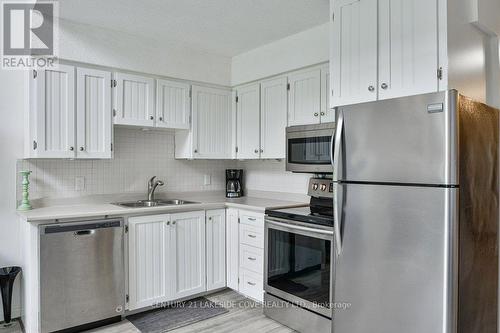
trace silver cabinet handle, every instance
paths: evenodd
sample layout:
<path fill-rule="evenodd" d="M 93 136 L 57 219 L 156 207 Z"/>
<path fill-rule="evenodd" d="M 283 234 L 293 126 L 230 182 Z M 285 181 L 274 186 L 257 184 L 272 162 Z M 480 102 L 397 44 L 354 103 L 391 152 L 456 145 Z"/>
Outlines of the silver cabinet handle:
<path fill-rule="evenodd" d="M 248 234 L 248 237 L 252 238 L 256 238 L 256 235 Z"/>
<path fill-rule="evenodd" d="M 257 259 L 254 257 L 248 257 L 249 260 L 254 261 Z"/>
<path fill-rule="evenodd" d="M 196 149 L 195 148 L 194 153 L 198 153 L 198 150 Z"/>
<path fill-rule="evenodd" d="M 256 218 L 248 217 L 248 220 L 252 221 L 256 221 Z"/>
<path fill-rule="evenodd" d="M 154 120 L 154 117 L 152 116 L 150 116 L 150 120 Z"/>
<path fill-rule="evenodd" d="M 262 149 L 260 149 L 260 152 L 263 153 L 265 151 Z"/>
<path fill-rule="evenodd" d="M 259 153 L 259 150 L 257 149 L 254 150 L 255 153 Z"/>
<path fill-rule="evenodd" d="M 320 113 L 316 112 L 314 114 L 315 117 L 319 116 L 319 114 Z"/>
<path fill-rule="evenodd" d="M 385 90 L 386 88 L 387 90 L 388 86 L 386 83 L 382 83 L 381 86 L 381 88 Z"/>
<path fill-rule="evenodd" d="M 374 92 L 375 91 L 375 87 L 371 85 L 368 87 L 368 89 L 370 92 Z"/>
<path fill-rule="evenodd" d="M 209 217 L 210 222 L 212 219 L 212 217 Z"/>
<path fill-rule="evenodd" d="M 321 112 L 320 115 L 323 116 L 325 115 L 325 112 Z"/>
<path fill-rule="evenodd" d="M 253 286 L 257 285 L 255 284 L 257 283 L 253 283 L 248 281 L 247 284 Z"/>
<path fill-rule="evenodd" d="M 173 221 L 172 224 L 175 225 L 176 223 L 176 221 Z"/>
<path fill-rule="evenodd" d="M 159 121 L 163 121 L 163 117 L 159 117 Z"/>
<path fill-rule="evenodd" d="M 80 147 L 79 148 L 80 151 L 84 151 L 84 147 L 82 146 Z"/>
<path fill-rule="evenodd" d="M 74 147 L 72 146 L 70 146 L 69 149 L 70 151 L 74 151 Z"/>
<path fill-rule="evenodd" d="M 170 225 L 170 221 L 167 221 L 167 225 Z"/>

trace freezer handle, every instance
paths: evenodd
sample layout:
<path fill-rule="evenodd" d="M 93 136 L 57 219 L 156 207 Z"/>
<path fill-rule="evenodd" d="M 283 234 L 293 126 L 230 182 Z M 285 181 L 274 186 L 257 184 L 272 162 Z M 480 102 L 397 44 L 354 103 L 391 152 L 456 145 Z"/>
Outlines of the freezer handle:
<path fill-rule="evenodd" d="M 340 153 L 344 118 L 342 110 L 339 109 L 337 113 L 336 128 L 335 135 L 334 148 L 332 153 L 333 157 L 332 165 L 333 167 L 333 205 L 334 223 L 335 245 L 337 255 L 341 254 L 342 247 L 341 228 L 342 220 L 341 222 L 342 215 L 339 210 L 339 192 L 338 188 L 339 186 L 338 181 L 339 177 Z"/>

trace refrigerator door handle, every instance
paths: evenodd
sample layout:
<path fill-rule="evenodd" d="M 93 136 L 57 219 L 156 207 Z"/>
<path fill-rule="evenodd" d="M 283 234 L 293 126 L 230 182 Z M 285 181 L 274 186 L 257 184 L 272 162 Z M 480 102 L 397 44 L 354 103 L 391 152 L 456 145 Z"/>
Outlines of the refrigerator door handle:
<path fill-rule="evenodd" d="M 332 162 L 333 170 L 333 203 L 334 225 L 335 243 L 336 252 L 338 256 L 340 255 L 342 250 L 341 227 L 341 215 L 339 209 L 339 192 L 338 188 L 340 157 L 341 142 L 342 138 L 343 124 L 344 118 L 342 110 L 338 109 L 337 115 L 335 136 L 334 147 L 332 154 L 333 158 Z"/>

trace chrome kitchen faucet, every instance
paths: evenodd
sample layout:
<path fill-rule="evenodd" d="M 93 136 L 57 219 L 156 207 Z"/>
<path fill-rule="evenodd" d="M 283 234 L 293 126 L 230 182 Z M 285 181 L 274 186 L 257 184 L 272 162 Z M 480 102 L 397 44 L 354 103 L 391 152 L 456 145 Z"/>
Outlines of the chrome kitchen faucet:
<path fill-rule="evenodd" d="M 148 201 L 154 201 L 154 197 L 155 191 L 158 186 L 164 186 L 164 182 L 160 180 L 155 181 L 156 177 L 157 176 L 153 176 L 148 182 Z"/>

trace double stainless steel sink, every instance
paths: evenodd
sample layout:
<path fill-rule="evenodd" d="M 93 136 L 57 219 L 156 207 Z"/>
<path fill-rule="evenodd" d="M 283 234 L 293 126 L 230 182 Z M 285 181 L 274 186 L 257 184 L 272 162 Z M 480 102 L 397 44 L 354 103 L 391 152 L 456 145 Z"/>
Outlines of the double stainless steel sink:
<path fill-rule="evenodd" d="M 190 204 L 195 204 L 199 202 L 196 202 L 178 199 L 172 199 L 168 200 L 143 200 L 128 202 L 124 202 L 112 203 L 115 205 L 123 207 L 132 208 L 156 207 L 161 206 L 174 206 Z"/>

